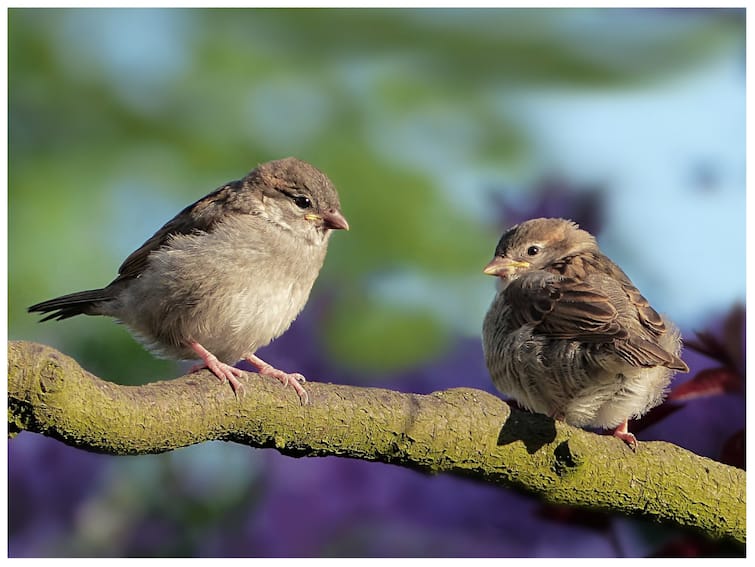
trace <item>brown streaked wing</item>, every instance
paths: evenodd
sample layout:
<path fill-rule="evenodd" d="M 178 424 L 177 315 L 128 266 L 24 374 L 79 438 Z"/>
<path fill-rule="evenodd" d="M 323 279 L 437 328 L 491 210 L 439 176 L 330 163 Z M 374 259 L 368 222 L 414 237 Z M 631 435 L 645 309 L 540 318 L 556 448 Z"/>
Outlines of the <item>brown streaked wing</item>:
<path fill-rule="evenodd" d="M 507 287 L 505 292 L 512 316 L 516 324 L 535 324 L 535 332 L 554 338 L 577 340 L 587 342 L 608 342 L 618 338 L 626 337 L 627 333 L 618 322 L 616 309 L 612 304 L 608 296 L 586 283 L 570 278 L 562 278 L 543 272 L 520 276 Z"/>
<path fill-rule="evenodd" d="M 629 338 L 616 341 L 614 346 L 617 353 L 625 360 L 634 366 L 639 367 L 647 367 L 664 366 L 670 369 L 687 372 L 689 369 L 685 363 L 678 357 L 668 352 L 655 343 L 639 337 L 631 337 Z"/>
<path fill-rule="evenodd" d="M 622 269 L 605 256 L 601 255 L 599 263 L 607 267 L 606 272 L 621 284 L 622 288 L 631 302 L 635 307 L 640 321 L 647 330 L 651 331 L 654 335 L 659 336 L 663 335 L 666 330 L 665 324 L 659 313 L 650 305 L 648 301 L 634 285 L 630 279 Z"/>
<path fill-rule="evenodd" d="M 625 284 L 624 288 L 630 300 L 637 310 L 638 317 L 643 326 L 657 336 L 663 335 L 666 330 L 666 326 L 660 314 L 651 306 L 646 298 L 641 294 L 637 288 L 632 285 L 626 286 Z"/>
<path fill-rule="evenodd" d="M 172 235 L 185 234 L 200 231 L 208 231 L 227 214 L 228 210 L 220 206 L 232 200 L 242 181 L 236 181 L 225 185 L 186 207 L 163 226 L 141 246 L 126 258 L 119 268 L 119 275 L 112 283 L 138 277 L 146 267 L 149 254 L 163 246 Z"/>

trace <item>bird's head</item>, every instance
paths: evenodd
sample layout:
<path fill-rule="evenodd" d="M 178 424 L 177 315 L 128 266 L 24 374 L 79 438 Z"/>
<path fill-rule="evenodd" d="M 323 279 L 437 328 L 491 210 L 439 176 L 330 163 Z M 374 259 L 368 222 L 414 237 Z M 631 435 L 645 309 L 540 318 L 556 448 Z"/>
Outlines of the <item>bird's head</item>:
<path fill-rule="evenodd" d="M 530 271 L 545 269 L 572 256 L 588 251 L 597 250 L 597 245 L 593 236 L 579 228 L 577 224 L 569 220 L 554 218 L 538 218 L 515 225 L 505 232 L 497 245 L 493 259 L 485 267 L 483 272 L 505 280 L 512 279 Z"/>
<path fill-rule="evenodd" d="M 262 211 L 264 217 L 285 229 L 304 234 L 318 234 L 326 239 L 330 230 L 349 230 L 349 225 L 342 212 L 337 191 L 333 184 L 327 176 L 310 164 L 295 158 L 286 158 L 264 163 L 249 174 L 250 183 L 260 188 L 265 206 Z"/>

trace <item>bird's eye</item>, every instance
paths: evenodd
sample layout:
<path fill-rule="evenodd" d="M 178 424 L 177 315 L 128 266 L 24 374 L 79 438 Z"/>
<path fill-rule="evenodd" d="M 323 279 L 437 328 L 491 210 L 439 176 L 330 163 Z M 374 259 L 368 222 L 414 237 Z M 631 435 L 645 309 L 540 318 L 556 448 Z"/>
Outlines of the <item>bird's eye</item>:
<path fill-rule="evenodd" d="M 302 195 L 292 196 L 293 201 L 299 208 L 303 209 L 307 209 L 312 207 L 312 201 L 307 197 Z"/>
<path fill-rule="evenodd" d="M 536 246 L 532 245 L 534 246 L 530 246 L 527 250 L 527 254 L 530 256 L 534 256 L 536 255 L 541 251 L 540 247 Z"/>

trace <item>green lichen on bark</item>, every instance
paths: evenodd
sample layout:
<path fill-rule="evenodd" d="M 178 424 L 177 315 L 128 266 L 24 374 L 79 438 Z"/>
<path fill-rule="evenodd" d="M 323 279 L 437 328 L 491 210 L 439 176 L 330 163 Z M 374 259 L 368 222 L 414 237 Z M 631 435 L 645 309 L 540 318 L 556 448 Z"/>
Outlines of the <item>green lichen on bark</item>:
<path fill-rule="evenodd" d="M 423 395 L 321 383 L 307 383 L 311 404 L 302 407 L 293 391 L 276 382 L 250 373 L 243 378 L 244 393 L 238 397 L 206 371 L 139 387 L 122 386 L 103 381 L 82 369 L 75 361 L 51 348 L 39 344 L 13 341 L 8 348 L 9 427 L 46 434 L 76 447 L 116 455 L 156 453 L 210 440 L 233 441 L 255 447 L 272 448 L 294 457 L 334 455 L 396 464 L 431 473 L 453 473 L 534 493 L 551 502 L 621 512 L 698 529 L 708 535 L 745 543 L 745 472 L 693 454 L 669 443 L 641 442 L 635 454 L 619 440 L 576 429 L 542 416 L 514 410 L 498 398 L 480 390 L 460 388 Z"/>

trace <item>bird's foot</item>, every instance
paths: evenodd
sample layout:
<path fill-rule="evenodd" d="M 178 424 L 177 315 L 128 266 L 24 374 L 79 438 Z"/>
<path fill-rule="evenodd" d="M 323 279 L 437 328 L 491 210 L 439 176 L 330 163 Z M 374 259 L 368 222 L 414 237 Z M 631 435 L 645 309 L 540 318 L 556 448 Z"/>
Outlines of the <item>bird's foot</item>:
<path fill-rule="evenodd" d="M 202 360 L 204 364 L 197 364 L 190 369 L 190 373 L 207 368 L 221 381 L 228 381 L 236 396 L 242 389 L 242 384 L 236 379 L 244 376 L 244 371 L 229 365 L 218 360 L 216 356 L 211 353 L 197 342 L 193 342 L 188 345 Z"/>
<path fill-rule="evenodd" d="M 628 431 L 628 420 L 625 420 L 624 422 L 615 428 L 612 435 L 624 441 L 633 451 L 636 451 L 638 442 L 636 438 L 633 434 Z"/>
<path fill-rule="evenodd" d="M 307 392 L 301 384 L 305 382 L 306 378 L 301 373 L 287 373 L 278 369 L 267 363 L 255 355 L 246 355 L 244 358 L 258 369 L 259 374 L 277 379 L 285 386 L 289 385 L 295 390 L 299 397 L 302 405 L 307 405 L 309 402 L 309 397 Z"/>

